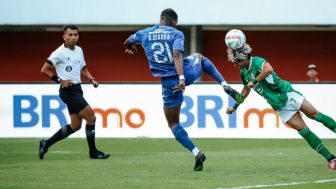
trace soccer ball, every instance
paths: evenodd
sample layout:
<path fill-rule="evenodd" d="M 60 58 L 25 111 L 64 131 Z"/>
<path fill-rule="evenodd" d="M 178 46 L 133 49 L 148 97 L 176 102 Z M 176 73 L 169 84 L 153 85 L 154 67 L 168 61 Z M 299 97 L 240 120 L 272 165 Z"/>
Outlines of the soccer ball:
<path fill-rule="evenodd" d="M 237 29 L 233 29 L 229 31 L 228 31 L 225 37 L 225 43 L 227 47 L 232 49 L 235 50 L 242 48 L 243 46 L 246 42 L 246 38 L 243 32 Z"/>

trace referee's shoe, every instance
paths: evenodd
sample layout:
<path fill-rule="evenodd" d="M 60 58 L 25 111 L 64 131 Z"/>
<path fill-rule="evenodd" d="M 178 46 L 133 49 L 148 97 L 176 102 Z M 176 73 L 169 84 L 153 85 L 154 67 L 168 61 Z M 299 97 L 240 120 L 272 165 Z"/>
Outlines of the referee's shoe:
<path fill-rule="evenodd" d="M 91 159 L 105 159 L 109 158 L 110 154 L 108 153 L 106 153 L 101 151 L 95 150 L 97 151 L 90 151 L 89 154 Z"/>
<path fill-rule="evenodd" d="M 46 154 L 48 150 L 46 143 L 46 140 L 40 140 L 39 147 L 39 159 L 44 159 L 45 152 Z"/>

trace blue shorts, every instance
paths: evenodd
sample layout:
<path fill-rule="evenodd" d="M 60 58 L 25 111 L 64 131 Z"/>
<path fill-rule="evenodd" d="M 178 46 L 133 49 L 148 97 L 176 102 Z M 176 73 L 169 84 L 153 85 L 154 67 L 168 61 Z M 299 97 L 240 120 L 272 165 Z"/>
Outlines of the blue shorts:
<path fill-rule="evenodd" d="M 178 75 L 173 75 L 175 76 L 163 77 L 161 78 L 162 90 L 162 95 L 164 103 L 164 108 L 172 108 L 182 104 L 183 100 L 183 92 L 181 91 L 174 93 L 173 92 L 173 88 L 174 86 L 179 84 L 179 79 Z M 202 71 L 201 65 L 201 61 L 198 57 L 191 55 L 183 59 L 183 73 L 185 77 L 185 82 L 186 86 L 187 86 L 195 82 L 201 75 Z"/>

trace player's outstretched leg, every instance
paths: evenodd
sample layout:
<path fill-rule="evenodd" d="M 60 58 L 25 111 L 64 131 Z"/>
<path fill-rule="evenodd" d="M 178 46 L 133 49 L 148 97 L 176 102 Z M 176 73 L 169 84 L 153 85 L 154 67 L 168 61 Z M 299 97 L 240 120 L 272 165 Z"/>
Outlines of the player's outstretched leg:
<path fill-rule="evenodd" d="M 238 92 L 234 89 L 227 85 L 224 85 L 223 87 L 225 92 L 230 96 L 239 104 L 243 103 L 244 99 L 244 97 Z"/>
<path fill-rule="evenodd" d="M 325 157 L 325 158 L 328 162 L 328 168 L 331 170 L 336 170 L 336 159 L 334 155 L 327 149 L 319 138 L 307 127 L 298 132 L 308 143 L 312 148 L 320 154 Z"/>
<path fill-rule="evenodd" d="M 244 99 L 240 94 L 240 93 L 235 90 L 229 86 L 215 66 L 209 59 L 205 57 L 200 54 L 195 54 L 198 55 L 201 59 L 201 66 L 203 71 L 208 74 L 212 76 L 223 88 L 226 93 L 230 96 L 238 103 L 242 103 Z"/>
<path fill-rule="evenodd" d="M 64 126 L 60 129 L 51 137 L 47 140 L 40 140 L 39 145 L 39 159 L 44 159 L 45 152 L 46 154 L 47 152 L 49 147 L 53 145 L 55 143 L 67 137 L 73 133 L 75 133 L 74 132 L 69 124 Z"/>
<path fill-rule="evenodd" d="M 335 120 L 328 116 L 320 112 L 316 115 L 316 116 L 315 120 L 323 124 L 332 131 L 336 133 L 336 124 Z"/>
<path fill-rule="evenodd" d="M 323 124 L 332 131 L 336 133 L 336 122 L 330 117 L 320 112 L 319 112 L 316 117 L 315 120 Z M 331 170 L 336 170 L 336 159 L 334 156 L 333 159 L 329 160 L 328 163 L 328 168 Z"/>
<path fill-rule="evenodd" d="M 91 159 L 105 159 L 109 158 L 110 154 L 97 150 L 95 143 L 95 126 L 94 124 L 90 125 L 91 124 L 86 124 L 86 135 L 87 141 L 89 148 L 89 155 Z"/>
<path fill-rule="evenodd" d="M 172 128 L 171 129 L 174 135 L 176 140 L 186 148 L 194 154 L 195 158 L 195 163 L 194 170 L 197 171 L 202 171 L 203 169 L 203 163 L 205 160 L 205 156 L 193 143 L 189 137 L 187 133 L 183 127 L 179 125 L 176 126 Z"/>

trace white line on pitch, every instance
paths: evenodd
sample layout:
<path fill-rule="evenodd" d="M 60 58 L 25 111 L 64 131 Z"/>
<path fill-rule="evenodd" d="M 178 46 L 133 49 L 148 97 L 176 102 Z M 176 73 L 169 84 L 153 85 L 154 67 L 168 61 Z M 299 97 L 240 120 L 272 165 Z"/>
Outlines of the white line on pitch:
<path fill-rule="evenodd" d="M 327 179 L 323 180 L 319 180 L 310 182 L 298 182 L 284 183 L 270 184 L 266 184 L 250 186 L 242 186 L 227 188 L 215 188 L 218 189 L 244 189 L 261 188 L 271 187 L 286 186 L 298 185 L 307 184 L 317 184 L 321 183 L 336 182 L 336 179 Z"/>

